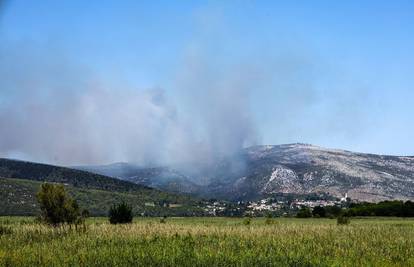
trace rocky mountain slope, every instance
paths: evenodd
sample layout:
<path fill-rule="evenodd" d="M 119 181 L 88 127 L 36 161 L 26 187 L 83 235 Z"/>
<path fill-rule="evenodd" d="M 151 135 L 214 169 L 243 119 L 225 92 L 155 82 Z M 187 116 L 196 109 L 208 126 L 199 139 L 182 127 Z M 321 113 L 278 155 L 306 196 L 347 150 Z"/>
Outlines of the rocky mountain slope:
<path fill-rule="evenodd" d="M 285 145 L 265 146 L 256 146 L 245 149 L 233 159 L 224 159 L 217 164 L 211 167 L 207 173 L 191 174 L 184 168 L 143 168 L 128 164 L 114 165 L 118 174 L 127 168 L 129 170 L 120 175 L 114 175 L 108 172 L 108 165 L 106 168 L 97 166 L 89 171 L 110 175 L 140 184 L 151 186 L 167 191 L 191 193 L 203 197 L 236 200 L 248 200 L 259 199 L 275 193 L 293 193 L 306 194 L 318 192 L 325 192 L 337 197 L 341 197 L 346 193 L 353 199 L 368 201 L 376 201 L 390 199 L 414 199 L 414 157 L 402 156 L 389 156 L 358 153 L 342 150 L 330 149 L 304 144 L 289 144 Z"/>
<path fill-rule="evenodd" d="M 295 193 L 328 192 L 336 196 L 342 196 L 346 193 L 353 199 L 376 201 L 386 199 L 414 199 L 414 157 L 408 157 L 388 156 L 358 153 L 342 150 L 326 149 L 314 146 L 301 144 L 292 144 L 290 145 L 253 147 L 246 150 L 247 163 L 249 167 L 245 177 L 238 180 L 234 184 L 249 185 L 255 185 L 256 190 L 261 194 L 268 194 L 276 192 Z"/>

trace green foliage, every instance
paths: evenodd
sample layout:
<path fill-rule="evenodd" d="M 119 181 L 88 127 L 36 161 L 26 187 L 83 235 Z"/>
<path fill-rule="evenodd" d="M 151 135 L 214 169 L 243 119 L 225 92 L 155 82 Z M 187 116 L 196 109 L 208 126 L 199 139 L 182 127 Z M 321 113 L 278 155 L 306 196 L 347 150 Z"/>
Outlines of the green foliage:
<path fill-rule="evenodd" d="M 76 201 L 67 194 L 63 185 L 45 183 L 42 184 L 38 193 L 37 194 L 37 199 L 41 210 L 40 217 L 41 221 L 54 226 L 57 226 L 64 223 L 70 224 L 78 224 L 82 223 L 83 218 L 82 218 L 79 207 Z"/>
<path fill-rule="evenodd" d="M 86 219 L 87 218 L 90 216 L 90 212 L 86 209 L 83 209 L 81 213 L 81 216 Z"/>
<path fill-rule="evenodd" d="M 326 206 L 324 207 L 326 216 L 330 218 L 334 218 L 340 216 L 342 213 L 342 208 L 338 206 Z"/>
<path fill-rule="evenodd" d="M 163 216 L 160 220 L 160 223 L 164 223 L 163 224 L 167 222 L 167 216 Z"/>
<path fill-rule="evenodd" d="M 256 218 L 248 228 L 242 224 L 243 218 L 168 218 L 168 224 L 159 224 L 159 218 L 143 218 L 125 227 L 109 225 L 105 218 L 91 218 L 86 221 L 88 231 L 76 232 L 65 229 L 57 229 L 34 223 L 32 218 L 8 218 L 0 217 L 0 224 L 8 219 L 7 225 L 13 232 L 0 237 L 0 266 L 149 266 L 318 266 L 414 266 L 414 219 L 385 218 L 353 219 L 351 227 L 334 227 L 336 222 L 328 219 L 274 218 L 278 225 L 264 225 L 264 218 Z"/>
<path fill-rule="evenodd" d="M 78 202 L 81 205 L 89 209 L 92 215 L 97 216 L 106 216 L 109 209 L 113 203 L 121 200 L 125 200 L 129 203 L 143 203 L 134 207 L 134 212 L 138 214 L 145 213 L 146 216 L 160 216 L 166 214 L 169 216 L 200 216 L 204 215 L 204 209 L 198 206 L 198 200 L 191 197 L 163 192 L 148 187 L 117 179 L 74 169 L 43 164 L 4 159 L 0 159 L 0 200 L 7 200 L 0 204 L 0 215 L 34 215 L 38 213 L 39 209 L 36 202 L 36 194 L 38 186 L 43 182 L 66 184 L 65 187 Z M 161 201 L 166 203 L 181 204 L 180 208 L 170 208 L 157 205 L 153 208 L 146 208 L 143 204 L 147 202 L 160 203 Z"/>
<path fill-rule="evenodd" d="M 128 192 L 144 189 L 149 189 L 149 188 L 129 182 L 101 175 L 75 169 L 44 164 L 4 159 L 0 159 L 0 177 L 9 178 L 19 178 L 37 181 L 44 181 L 54 183 L 63 183 L 78 187 L 93 189 Z"/>
<path fill-rule="evenodd" d="M 131 206 L 124 202 L 121 203 L 117 205 L 112 206 L 109 211 L 109 220 L 111 224 L 118 224 L 131 223 L 133 219 L 132 208 Z"/>
<path fill-rule="evenodd" d="M 377 203 L 369 203 L 351 204 L 349 210 L 347 211 L 349 216 L 385 216 L 406 217 L 414 217 L 414 202 L 410 201 L 402 202 L 404 201 L 384 201 Z"/>
<path fill-rule="evenodd" d="M 308 218 L 312 217 L 312 213 L 310 209 L 311 208 L 306 207 L 302 207 L 299 211 L 296 216 L 298 218 Z"/>
<path fill-rule="evenodd" d="M 337 218 L 337 217 L 342 215 L 343 213 L 343 211 L 341 207 L 337 206 L 329 206 L 321 207 L 323 206 L 318 206 L 314 208 L 313 207 L 312 213 L 313 217 L 318 218 L 324 218 L 326 217 L 332 219 Z"/>
<path fill-rule="evenodd" d="M 244 217 L 243 224 L 246 225 L 250 225 L 252 220 L 250 217 L 246 217 L 245 219 Z"/>
<path fill-rule="evenodd" d="M 350 218 L 347 216 L 345 216 L 341 215 L 337 217 L 337 224 L 340 225 L 348 225 L 350 222 Z"/>
<path fill-rule="evenodd" d="M 88 209 L 91 216 L 107 216 L 110 208 L 114 203 L 118 203 L 124 200 L 128 203 L 139 203 L 133 206 L 133 210 L 134 214 L 144 214 L 148 216 L 158 217 L 163 215 L 172 216 L 201 216 L 204 214 L 203 205 L 188 197 L 170 194 L 161 191 L 144 189 L 132 192 L 127 192 L 107 191 L 74 187 L 69 185 L 64 185 L 67 192 L 77 201 L 80 206 Z M 32 216 L 37 215 L 40 211 L 36 198 L 36 194 L 39 188 L 42 184 L 41 182 L 19 179 L 0 178 L 0 200 L 7 200 L 5 201 L 0 201 L 0 215 L 28 215 Z M 161 207 L 157 205 L 154 207 L 146 207 L 143 203 L 156 203 L 161 199 L 167 200 L 171 203 L 178 203 L 183 205 L 179 207 Z"/>
<path fill-rule="evenodd" d="M 322 218 L 326 217 L 326 211 L 324 207 L 319 206 L 315 207 L 312 211 L 312 213 L 313 217 Z"/>
<path fill-rule="evenodd" d="M 274 224 L 275 220 L 274 222 L 273 217 L 271 213 L 270 212 L 266 214 L 265 224 L 269 225 Z"/>

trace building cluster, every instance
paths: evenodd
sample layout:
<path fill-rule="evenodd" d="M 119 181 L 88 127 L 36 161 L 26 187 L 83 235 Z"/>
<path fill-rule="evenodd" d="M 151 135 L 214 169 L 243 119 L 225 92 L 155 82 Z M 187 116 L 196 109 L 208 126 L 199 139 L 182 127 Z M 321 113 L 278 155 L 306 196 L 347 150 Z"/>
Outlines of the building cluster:
<path fill-rule="evenodd" d="M 217 201 L 216 202 L 210 203 L 206 205 L 205 210 L 206 213 L 213 216 L 217 216 L 219 214 L 223 213 L 226 209 L 226 203 Z"/>
<path fill-rule="evenodd" d="M 281 210 L 286 204 L 285 202 L 281 201 L 279 201 L 273 202 L 268 199 L 263 199 L 257 202 L 249 202 L 247 208 L 252 211 L 274 211 Z"/>
<path fill-rule="evenodd" d="M 307 207 L 312 209 L 318 206 L 324 207 L 331 206 L 338 206 L 342 207 L 351 200 L 346 196 L 340 199 L 293 199 L 287 200 L 270 198 L 262 199 L 258 201 L 240 201 L 236 203 L 230 203 L 221 201 L 209 202 L 205 207 L 205 212 L 212 216 L 227 216 L 250 215 L 262 215 L 267 213 L 271 213 L 281 215 L 293 214 L 303 207 Z"/>

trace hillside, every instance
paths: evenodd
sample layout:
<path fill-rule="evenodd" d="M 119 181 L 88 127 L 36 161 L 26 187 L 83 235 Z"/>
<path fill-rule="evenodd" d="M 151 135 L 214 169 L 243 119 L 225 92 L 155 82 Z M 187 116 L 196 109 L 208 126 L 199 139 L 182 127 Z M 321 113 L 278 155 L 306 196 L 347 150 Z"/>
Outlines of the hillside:
<path fill-rule="evenodd" d="M 144 185 L 150 185 L 163 190 L 174 192 L 188 192 L 201 197 L 218 198 L 234 200 L 248 200 L 259 199 L 277 193 L 285 193 L 306 194 L 318 192 L 324 192 L 336 197 L 341 197 L 346 193 L 353 199 L 368 201 L 377 201 L 389 199 L 414 199 L 414 157 L 380 155 L 357 153 L 343 150 L 329 149 L 303 144 L 289 144 L 285 145 L 265 146 L 256 146 L 245 149 L 233 159 L 224 159 L 218 164 L 210 168 L 208 172 L 197 175 L 187 174 L 184 167 L 180 172 L 178 168 L 151 168 L 145 169 L 125 164 L 111 167 L 117 169 L 116 173 L 122 173 L 121 169 L 128 166 L 128 171 L 116 177 Z M 94 171 L 104 174 L 110 174 L 103 168 L 95 167 Z"/>
<path fill-rule="evenodd" d="M 155 167 L 147 168 L 138 166 L 133 164 L 123 163 L 115 163 L 113 164 L 98 166 L 80 166 L 75 168 L 99 174 L 114 177 L 137 184 L 168 191 L 176 193 L 189 193 L 193 194 L 203 188 L 191 180 L 192 178 L 173 168 L 165 167 Z"/>
<path fill-rule="evenodd" d="M 0 198 L 2 201 L 0 205 L 0 215 L 35 215 L 38 211 L 35 195 L 39 188 L 41 182 L 51 182 L 64 184 L 68 190 L 79 202 L 82 207 L 89 209 L 92 215 L 106 215 L 111 205 L 120 201 L 124 200 L 133 206 L 135 214 L 140 214 L 144 212 L 147 215 L 171 215 L 182 216 L 202 213 L 201 204 L 197 200 L 187 196 L 162 192 L 156 189 L 105 176 L 68 168 L 36 163 L 4 159 L 0 159 Z M 168 207 L 170 204 L 175 204 L 172 208 Z"/>
<path fill-rule="evenodd" d="M 132 184 L 118 179 L 85 171 L 69 168 L 51 165 L 16 160 L 4 159 L 0 159 L 0 177 L 9 178 L 19 178 L 37 181 L 42 181 L 53 182 L 72 185 L 72 186 L 92 189 L 109 190 L 126 192 L 144 189 L 151 189 L 142 185 Z"/>
<path fill-rule="evenodd" d="M 203 210 L 197 207 L 197 203 L 193 202 L 188 199 L 166 193 L 158 192 L 152 194 L 126 193 L 89 189 L 84 189 L 66 185 L 66 190 L 79 202 L 80 206 L 88 209 L 93 216 L 106 216 L 110 206 L 121 201 L 125 201 L 131 205 L 135 214 L 144 214 L 148 216 L 161 216 L 165 215 L 172 216 L 180 216 L 199 215 L 203 214 Z M 20 179 L 0 178 L 0 199 L 4 200 L 0 206 L 0 215 L 35 215 L 39 213 L 38 206 L 35 196 L 42 182 Z M 171 208 L 160 205 L 160 200 L 169 203 L 182 203 L 182 205 L 175 205 Z"/>
<path fill-rule="evenodd" d="M 243 176 L 233 180 L 228 188 L 240 196 L 244 192 L 252 196 L 261 196 L 271 194 L 276 192 L 295 193 L 327 192 L 335 196 L 340 197 L 346 193 L 353 199 L 372 201 L 376 201 L 388 199 L 414 199 L 414 157 L 403 157 L 378 155 L 358 153 L 342 150 L 327 149 L 315 146 L 302 144 L 291 144 L 276 146 L 259 146 L 246 149 L 244 155 L 246 162 L 246 171 Z M 219 187 L 218 192 L 224 192 Z"/>

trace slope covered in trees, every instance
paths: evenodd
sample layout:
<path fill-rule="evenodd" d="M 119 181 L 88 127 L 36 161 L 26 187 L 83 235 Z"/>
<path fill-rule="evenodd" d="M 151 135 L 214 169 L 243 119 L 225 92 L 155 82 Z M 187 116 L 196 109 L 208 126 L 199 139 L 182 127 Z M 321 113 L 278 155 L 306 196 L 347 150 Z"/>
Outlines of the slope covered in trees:
<path fill-rule="evenodd" d="M 0 199 L 2 200 L 0 204 L 0 215 L 34 215 L 38 213 L 39 209 L 36 202 L 36 193 L 39 189 L 42 182 L 47 182 L 64 184 L 67 189 L 83 208 L 89 209 L 92 215 L 107 215 L 109 208 L 115 203 L 124 201 L 131 205 L 135 214 L 142 214 L 155 216 L 170 215 L 182 216 L 191 215 L 201 215 L 203 211 L 201 207 L 202 203 L 195 199 L 187 196 L 162 192 L 152 188 L 105 176 L 68 168 L 36 163 L 4 159 L 0 159 Z M 170 208 L 168 204 L 173 204 L 174 208 Z"/>
<path fill-rule="evenodd" d="M 168 194 L 163 192 L 155 191 L 150 194 L 143 192 L 142 193 L 136 192 L 125 193 L 92 189 L 84 189 L 66 185 L 65 187 L 71 196 L 78 201 L 80 207 L 88 209 L 92 216 L 107 216 L 110 208 L 114 203 L 119 203 L 124 201 L 133 207 L 133 212 L 135 215 L 156 216 L 184 216 L 203 215 L 204 211 L 199 205 L 200 203 L 190 198 L 183 196 Z M 35 215 L 39 214 L 39 207 L 36 198 L 36 194 L 41 186 L 42 182 L 20 179 L 0 178 L 0 199 L 2 200 L 0 204 L 0 215 Z M 167 204 L 177 204 L 170 206 Z"/>
<path fill-rule="evenodd" d="M 6 159 L 0 159 L 0 177 L 9 178 L 27 179 L 28 180 L 52 182 L 72 185 L 78 187 L 93 189 L 121 191 L 126 192 L 139 190 L 144 188 L 148 189 L 150 188 L 106 176 L 69 168 L 45 164 Z"/>

